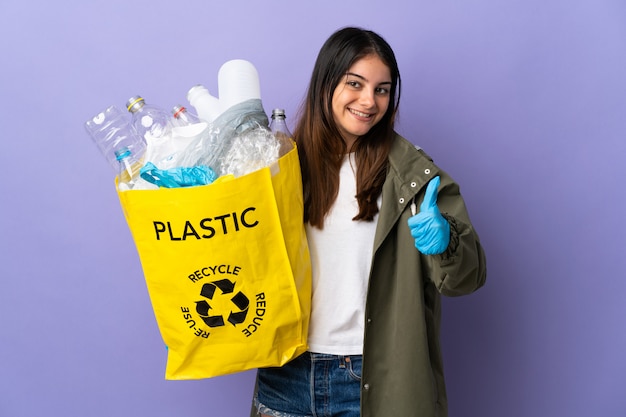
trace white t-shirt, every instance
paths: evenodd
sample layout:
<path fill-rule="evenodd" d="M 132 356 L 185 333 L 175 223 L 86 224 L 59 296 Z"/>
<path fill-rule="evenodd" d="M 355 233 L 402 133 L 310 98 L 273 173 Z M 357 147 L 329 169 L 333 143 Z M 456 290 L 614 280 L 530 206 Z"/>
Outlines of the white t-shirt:
<path fill-rule="evenodd" d="M 320 230 L 307 224 L 306 228 L 312 263 L 313 285 L 312 308 L 308 342 L 310 352 L 344 355 L 362 354 L 364 325 L 365 305 L 372 255 L 374 238 L 378 214 L 372 222 L 351 220 L 358 212 L 354 158 L 352 154 L 345 158 L 340 171 L 340 185 L 337 199 L 324 221 L 324 229 Z"/>

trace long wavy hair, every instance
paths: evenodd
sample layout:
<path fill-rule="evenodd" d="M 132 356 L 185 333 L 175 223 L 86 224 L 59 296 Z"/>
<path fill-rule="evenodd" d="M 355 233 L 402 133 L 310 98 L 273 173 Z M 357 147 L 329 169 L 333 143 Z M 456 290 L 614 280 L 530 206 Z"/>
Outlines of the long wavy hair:
<path fill-rule="evenodd" d="M 294 137 L 299 149 L 304 191 L 304 221 L 322 229 L 325 217 L 337 198 L 339 186 L 339 173 L 344 156 L 349 152 L 355 152 L 357 198 L 359 209 L 353 220 L 372 221 L 379 210 L 377 200 L 381 193 L 388 166 L 388 155 L 395 135 L 394 125 L 400 97 L 401 81 L 395 55 L 389 44 L 378 34 L 361 28 L 347 27 L 337 31 L 328 38 L 319 52 L 304 101 L 301 107 L 299 119 L 294 131 Z M 348 149 L 333 118 L 332 101 L 334 91 L 352 65 L 360 59 L 375 54 L 389 69 L 391 75 L 390 100 L 387 110 L 382 119 Z"/>

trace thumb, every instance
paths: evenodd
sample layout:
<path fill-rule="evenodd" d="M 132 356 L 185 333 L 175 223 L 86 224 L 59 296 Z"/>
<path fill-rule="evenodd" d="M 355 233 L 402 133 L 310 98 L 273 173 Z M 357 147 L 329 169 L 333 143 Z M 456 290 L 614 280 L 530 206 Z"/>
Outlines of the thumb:
<path fill-rule="evenodd" d="M 424 199 L 420 207 L 420 211 L 427 211 L 432 208 L 436 207 L 437 199 L 437 190 L 440 184 L 440 178 L 441 177 L 437 176 L 430 180 L 426 190 Z"/>

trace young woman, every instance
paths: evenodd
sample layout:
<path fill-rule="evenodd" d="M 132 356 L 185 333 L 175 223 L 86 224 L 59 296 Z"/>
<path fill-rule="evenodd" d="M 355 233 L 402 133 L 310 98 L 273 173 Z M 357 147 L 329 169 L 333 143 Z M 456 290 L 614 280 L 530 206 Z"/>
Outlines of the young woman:
<path fill-rule="evenodd" d="M 448 415 L 439 337 L 440 295 L 456 296 L 470 293 L 482 286 L 486 277 L 485 257 L 456 183 L 421 150 L 394 132 L 394 122 L 400 98 L 400 76 L 394 54 L 388 43 L 375 33 L 357 28 L 344 28 L 333 34 L 323 45 L 316 61 L 301 116 L 294 133 L 300 155 L 305 199 L 305 221 L 312 261 L 313 281 L 312 313 L 309 334 L 309 351 L 282 367 L 259 370 L 252 415 L 283 417 L 361 416 L 368 417 L 410 416 L 439 417 Z"/>

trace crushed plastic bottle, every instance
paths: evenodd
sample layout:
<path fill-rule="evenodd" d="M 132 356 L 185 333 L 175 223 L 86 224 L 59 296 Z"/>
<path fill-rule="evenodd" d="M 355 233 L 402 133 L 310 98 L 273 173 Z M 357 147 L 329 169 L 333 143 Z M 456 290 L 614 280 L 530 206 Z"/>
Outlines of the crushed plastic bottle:
<path fill-rule="evenodd" d="M 146 144 L 145 140 L 136 134 L 130 123 L 130 119 L 127 114 L 114 105 L 112 105 L 85 122 L 85 127 L 94 142 L 111 167 L 113 171 L 117 173 L 119 168 L 119 163 L 116 153 L 125 147 L 140 159 L 146 151 Z"/>

